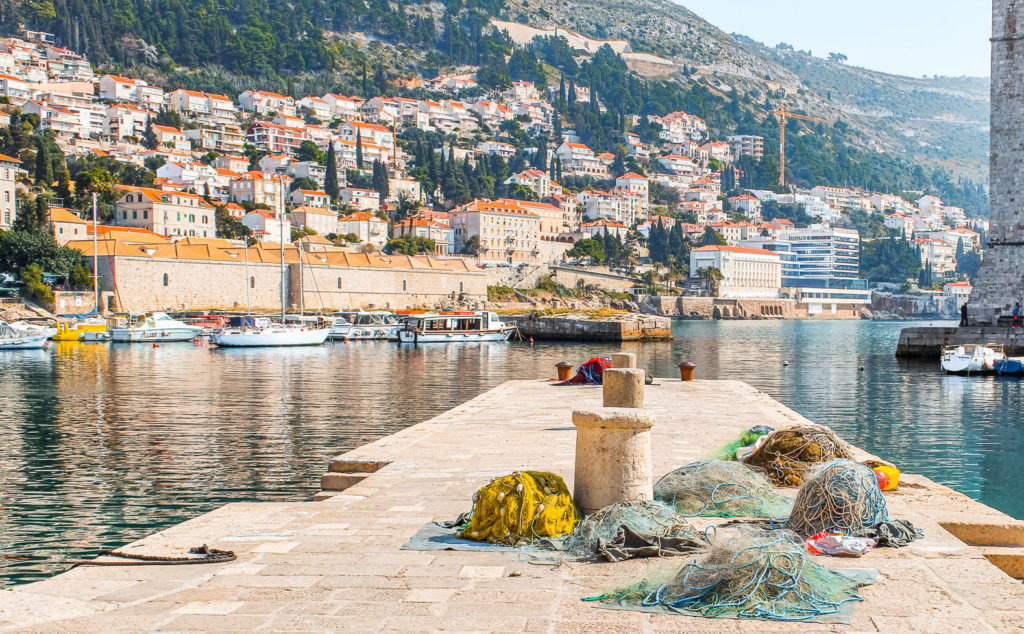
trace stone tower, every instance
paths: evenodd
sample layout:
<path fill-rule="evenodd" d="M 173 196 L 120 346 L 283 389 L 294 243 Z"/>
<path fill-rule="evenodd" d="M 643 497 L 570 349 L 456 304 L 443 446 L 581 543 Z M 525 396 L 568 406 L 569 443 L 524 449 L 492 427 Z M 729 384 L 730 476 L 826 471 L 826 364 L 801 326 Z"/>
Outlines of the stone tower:
<path fill-rule="evenodd" d="M 1000 314 L 1008 315 L 1016 301 L 1024 302 L 1024 0 L 993 0 L 993 26 L 991 76 L 990 227 L 987 247 L 979 276 L 968 305 L 970 314 L 977 324 L 995 324 Z"/>

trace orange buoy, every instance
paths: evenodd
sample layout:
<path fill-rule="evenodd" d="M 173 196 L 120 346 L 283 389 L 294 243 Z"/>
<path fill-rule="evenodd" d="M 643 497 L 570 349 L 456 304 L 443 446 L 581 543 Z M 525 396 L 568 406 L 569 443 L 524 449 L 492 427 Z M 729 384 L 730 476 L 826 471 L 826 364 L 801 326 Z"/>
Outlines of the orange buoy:
<path fill-rule="evenodd" d="M 159 347 L 159 344 L 154 342 L 152 345 L 154 349 Z"/>

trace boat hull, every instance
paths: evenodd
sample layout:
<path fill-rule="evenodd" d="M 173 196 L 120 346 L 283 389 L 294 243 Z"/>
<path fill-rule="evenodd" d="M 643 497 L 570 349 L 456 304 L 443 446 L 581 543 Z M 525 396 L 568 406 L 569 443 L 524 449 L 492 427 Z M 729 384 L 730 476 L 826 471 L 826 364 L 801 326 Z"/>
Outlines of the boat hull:
<path fill-rule="evenodd" d="M 216 333 L 211 338 L 211 342 L 220 347 L 231 348 L 260 347 L 315 346 L 323 344 L 330 333 L 330 329 L 320 329 L 292 330 L 279 328 L 260 330 L 234 330 Z"/>
<path fill-rule="evenodd" d="M 45 334 L 37 335 L 25 335 L 10 337 L 0 338 L 0 350 L 10 350 L 41 349 L 47 344 L 47 338 Z"/>
<path fill-rule="evenodd" d="M 196 327 L 170 327 L 166 328 L 113 328 L 108 330 L 111 341 L 115 343 L 127 343 L 150 342 L 158 343 L 190 341 L 201 335 L 203 329 Z"/>
<path fill-rule="evenodd" d="M 409 330 L 400 330 L 398 334 L 400 342 L 416 344 L 437 343 L 470 343 L 506 341 L 512 330 L 500 331 L 487 331 L 466 333 L 450 332 L 420 332 Z"/>
<path fill-rule="evenodd" d="M 394 332 L 399 326 L 384 326 L 380 327 L 368 326 L 338 326 L 331 328 L 330 337 L 333 340 L 395 340 Z"/>

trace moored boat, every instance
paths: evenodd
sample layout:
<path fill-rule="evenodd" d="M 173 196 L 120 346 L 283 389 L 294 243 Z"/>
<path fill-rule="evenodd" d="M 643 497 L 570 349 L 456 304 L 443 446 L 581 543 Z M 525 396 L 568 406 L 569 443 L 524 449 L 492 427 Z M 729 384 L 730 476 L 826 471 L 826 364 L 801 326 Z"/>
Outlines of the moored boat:
<path fill-rule="evenodd" d="M 327 328 L 311 328 L 290 326 L 272 323 L 268 318 L 243 318 L 241 324 L 218 330 L 211 335 L 210 341 L 218 347 L 263 347 L 308 346 L 322 345 L 331 331 Z"/>
<path fill-rule="evenodd" d="M 506 341 L 516 328 L 502 322 L 495 313 L 487 311 L 452 311 L 439 313 L 410 316 L 403 327 L 398 330 L 399 341 L 403 343 L 465 343 Z"/>
<path fill-rule="evenodd" d="M 10 327 L 18 331 L 22 331 L 33 334 L 44 335 L 47 339 L 51 338 L 58 333 L 58 329 L 50 326 L 36 324 L 29 322 L 20 320 L 15 322 L 10 323 Z"/>
<path fill-rule="evenodd" d="M 126 317 L 118 317 L 115 321 L 115 326 L 108 329 L 111 341 L 115 343 L 150 342 L 168 342 L 189 341 L 199 336 L 202 332 L 202 328 L 190 325 L 174 319 L 165 313 L 155 311 L 132 325 Z"/>
<path fill-rule="evenodd" d="M 977 344 L 964 344 L 966 345 L 944 346 L 940 363 L 941 369 L 947 373 L 954 374 L 987 374 L 996 372 L 996 364 L 1006 361 L 1006 356 L 1002 345 L 994 344 L 981 345 Z"/>
<path fill-rule="evenodd" d="M 387 311 L 365 311 L 361 310 L 355 310 L 343 311 L 332 314 L 331 338 L 343 340 L 397 340 L 396 331 L 402 326 L 394 314 Z"/>
<path fill-rule="evenodd" d="M 107 331 L 107 323 L 104 319 L 95 318 L 89 319 L 73 324 L 66 322 L 58 322 L 57 333 L 51 338 L 56 342 L 75 342 L 85 340 L 85 333 L 91 333 L 95 336 L 97 334 L 105 334 Z"/>
<path fill-rule="evenodd" d="M 44 347 L 47 342 L 47 337 L 45 333 L 33 332 L 15 328 L 6 322 L 0 321 L 0 350 L 39 349 Z"/>

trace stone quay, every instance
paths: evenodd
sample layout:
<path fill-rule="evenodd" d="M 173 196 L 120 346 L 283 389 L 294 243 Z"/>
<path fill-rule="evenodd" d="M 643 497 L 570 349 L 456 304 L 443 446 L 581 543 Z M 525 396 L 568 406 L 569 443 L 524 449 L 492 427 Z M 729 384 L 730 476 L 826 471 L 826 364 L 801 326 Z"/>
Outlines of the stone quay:
<path fill-rule="evenodd" d="M 925 537 L 902 549 L 878 548 L 859 559 L 817 558 L 823 566 L 879 570 L 877 582 L 863 589 L 850 625 L 728 620 L 600 609 L 579 599 L 626 584 L 653 566 L 684 566 L 685 558 L 598 564 L 531 565 L 517 553 L 452 551 L 415 552 L 400 549 L 426 522 L 450 520 L 470 508 L 473 493 L 494 478 L 522 469 L 550 470 L 562 476 L 572 490 L 577 429 L 571 423 L 573 410 L 599 410 L 603 404 L 602 387 L 556 386 L 545 380 L 510 381 L 434 418 L 332 459 L 330 473 L 348 476 L 327 482 L 345 490 L 322 491 L 319 502 L 233 503 L 125 546 L 127 552 L 179 556 L 198 544 L 236 551 L 237 561 L 216 565 L 78 567 L 50 579 L 0 592 L 0 629 L 39 632 L 152 631 L 295 631 L 710 632 L 963 632 L 1024 631 L 1024 585 L 996 566 L 1024 577 L 1024 524 L 921 476 L 903 472 L 899 488 L 885 494 L 890 513 L 923 528 Z M 659 377 L 645 391 L 643 412 L 658 421 L 650 430 L 653 477 L 710 454 L 756 423 L 780 428 L 810 422 L 758 390 L 737 381 L 681 381 Z M 709 518 L 694 521 L 700 529 L 728 520 Z"/>
<path fill-rule="evenodd" d="M 671 319 L 667 317 L 642 314 L 623 314 L 607 318 L 591 319 L 583 315 L 568 314 L 564 315 L 546 316 L 531 313 L 526 315 L 506 316 L 505 321 L 516 326 L 523 337 L 544 340 L 610 342 L 639 341 L 669 341 L 673 339 L 671 332 Z"/>

